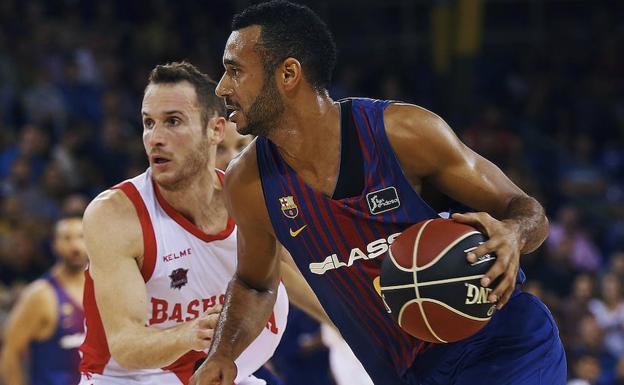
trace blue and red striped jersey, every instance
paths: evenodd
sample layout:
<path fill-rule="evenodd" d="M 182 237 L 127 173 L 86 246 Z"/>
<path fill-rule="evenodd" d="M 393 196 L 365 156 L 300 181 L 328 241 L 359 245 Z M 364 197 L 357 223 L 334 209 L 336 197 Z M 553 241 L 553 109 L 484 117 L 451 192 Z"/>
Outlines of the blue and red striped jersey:
<path fill-rule="evenodd" d="M 418 340 L 402 331 L 388 313 L 374 283 L 378 279 L 381 263 L 390 244 L 404 229 L 415 223 L 437 216 L 436 212 L 419 196 L 405 176 L 389 143 L 384 126 L 383 113 L 389 101 L 353 98 L 341 103 L 342 130 L 347 129 L 344 122 L 352 122 L 359 138 L 364 170 L 364 187 L 359 195 L 340 199 L 334 199 L 310 188 L 282 158 L 274 144 L 264 137 L 259 137 L 256 142 L 258 164 L 266 205 L 277 238 L 289 251 L 331 318 L 371 376 L 376 384 L 394 384 L 412 365 L 418 355 L 427 350 L 430 344 Z"/>
<path fill-rule="evenodd" d="M 54 333 L 48 340 L 33 342 L 30 347 L 31 354 L 30 365 L 30 380 L 32 385 L 67 385 L 78 384 L 80 380 L 79 364 L 80 358 L 78 348 L 84 339 L 84 313 L 81 305 L 76 303 L 67 293 L 60 283 L 50 272 L 41 277 L 48 281 L 53 288 L 58 301 L 57 307 L 58 311 L 57 325 Z"/>

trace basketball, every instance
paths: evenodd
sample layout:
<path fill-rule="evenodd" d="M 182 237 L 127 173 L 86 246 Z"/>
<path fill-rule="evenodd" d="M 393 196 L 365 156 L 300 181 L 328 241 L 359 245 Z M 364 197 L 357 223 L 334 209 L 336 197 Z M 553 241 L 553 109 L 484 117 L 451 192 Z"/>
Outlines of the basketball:
<path fill-rule="evenodd" d="M 424 221 L 407 228 L 392 244 L 381 268 L 380 283 L 382 296 L 392 316 L 406 332 L 422 340 L 437 343 L 455 342 L 475 334 L 487 324 L 496 310 L 494 303 L 488 302 L 487 298 L 497 282 L 493 282 L 487 289 L 480 285 L 480 280 L 495 262 L 495 255 L 486 254 L 473 263 L 467 262 L 466 255 L 487 240 L 486 236 L 473 227 L 447 219 L 437 218 Z"/>

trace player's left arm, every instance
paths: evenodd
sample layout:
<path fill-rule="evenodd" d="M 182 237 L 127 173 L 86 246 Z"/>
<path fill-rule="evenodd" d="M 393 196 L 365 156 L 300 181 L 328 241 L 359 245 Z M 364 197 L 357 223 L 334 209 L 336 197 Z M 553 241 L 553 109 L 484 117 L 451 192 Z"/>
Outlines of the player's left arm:
<path fill-rule="evenodd" d="M 48 337 L 51 332 L 50 327 L 54 313 L 55 301 L 52 289 L 44 280 L 38 280 L 28 286 L 10 313 L 4 329 L 2 350 L 0 352 L 0 377 L 6 385 L 26 385 L 26 379 L 23 372 L 23 364 L 27 359 L 28 348 L 31 343 Z"/>
<path fill-rule="evenodd" d="M 448 125 L 438 116 L 428 110 L 409 104 L 392 104 L 384 112 L 384 120 L 389 140 L 406 175 L 417 186 L 426 181 L 450 197 L 478 211 L 474 213 L 454 214 L 453 219 L 459 222 L 470 224 L 484 231 L 490 239 L 468 255 L 468 261 L 473 262 L 482 255 L 495 252 L 497 261 L 482 279 L 481 284 L 486 287 L 500 276 L 501 280 L 490 295 L 490 300 L 497 301 L 499 308 L 506 304 L 514 290 L 521 254 L 528 253 L 539 247 L 548 235 L 548 222 L 542 206 L 513 183 L 498 167 L 463 144 Z"/>

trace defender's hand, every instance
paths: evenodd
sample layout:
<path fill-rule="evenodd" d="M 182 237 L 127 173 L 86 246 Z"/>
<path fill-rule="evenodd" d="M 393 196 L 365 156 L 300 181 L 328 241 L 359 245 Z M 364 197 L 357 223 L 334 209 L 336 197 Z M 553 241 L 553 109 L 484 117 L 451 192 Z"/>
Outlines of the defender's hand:
<path fill-rule="evenodd" d="M 188 335 L 190 349 L 198 351 L 202 351 L 209 348 L 214 334 L 214 329 L 216 326 L 221 309 L 221 306 L 216 306 L 208 310 L 196 319 L 187 323 L 187 337 Z"/>
<path fill-rule="evenodd" d="M 496 262 L 481 280 L 481 286 L 487 287 L 498 278 L 502 278 L 494 290 L 489 294 L 488 301 L 497 302 L 497 308 L 501 309 L 509 300 L 515 288 L 516 279 L 519 268 L 520 251 L 523 246 L 523 241 L 519 238 L 517 224 L 512 220 L 499 221 L 485 212 L 453 214 L 452 219 L 458 222 L 474 226 L 488 236 L 489 240 L 485 242 L 467 255 L 469 263 L 475 263 L 479 257 L 489 253 L 496 253 Z"/>
<path fill-rule="evenodd" d="M 226 357 L 213 355 L 205 361 L 193 375 L 190 380 L 189 385 L 231 385 L 233 384 L 237 374 L 237 368 L 233 360 Z"/>

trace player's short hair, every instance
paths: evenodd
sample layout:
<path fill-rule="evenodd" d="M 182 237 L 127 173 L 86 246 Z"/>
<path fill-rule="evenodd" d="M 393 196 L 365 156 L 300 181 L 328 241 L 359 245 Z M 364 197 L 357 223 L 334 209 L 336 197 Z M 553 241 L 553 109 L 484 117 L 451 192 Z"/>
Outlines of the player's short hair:
<path fill-rule="evenodd" d="M 297 4 L 282 0 L 275 0 L 248 7 L 233 18 L 232 27 L 234 31 L 253 25 L 261 26 L 261 34 L 257 48 L 262 56 L 264 69 L 267 74 L 272 74 L 277 65 L 289 57 L 293 57 L 301 63 L 306 79 L 317 91 L 323 91 L 329 87 L 336 60 L 336 46 L 331 33 L 326 25 L 316 13 L 306 6 Z"/>
<path fill-rule="evenodd" d="M 186 81 L 194 86 L 196 93 L 197 101 L 201 109 L 201 118 L 202 126 L 206 126 L 209 120 L 215 113 L 222 118 L 226 116 L 225 102 L 214 94 L 217 83 L 206 74 L 202 73 L 199 69 L 189 62 L 183 61 L 157 65 L 149 74 L 148 84 L 173 84 Z"/>
<path fill-rule="evenodd" d="M 64 212 L 58 217 L 54 223 L 54 236 L 58 236 L 58 232 L 59 224 L 62 222 L 69 220 L 77 220 L 82 221 L 84 212 L 80 211 L 67 211 L 69 212 Z"/>

